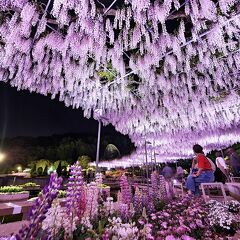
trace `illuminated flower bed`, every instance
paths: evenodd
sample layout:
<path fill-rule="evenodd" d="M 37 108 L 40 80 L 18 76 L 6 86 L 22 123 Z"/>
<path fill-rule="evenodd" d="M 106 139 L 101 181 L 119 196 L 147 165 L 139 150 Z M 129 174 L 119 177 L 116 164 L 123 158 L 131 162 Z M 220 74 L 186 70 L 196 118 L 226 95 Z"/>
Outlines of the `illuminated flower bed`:
<path fill-rule="evenodd" d="M 0 187 L 0 202 L 8 202 L 12 201 L 27 200 L 29 197 L 29 192 L 24 190 L 22 187 L 16 186 L 2 186 L 4 187 Z"/>
<path fill-rule="evenodd" d="M 98 174 L 95 182 L 88 184 L 84 183 L 81 171 L 81 167 L 77 164 L 71 167 L 71 175 L 67 186 L 66 197 L 66 205 L 62 208 L 57 197 L 61 184 L 62 180 L 55 175 L 51 176 L 50 185 L 44 189 L 31 213 L 29 220 L 31 224 L 23 228 L 16 237 L 19 239 L 30 239 L 30 236 L 41 237 L 47 236 L 51 239 L 99 239 L 106 240 L 110 239 L 133 240 L 143 239 L 172 240 L 211 239 L 219 239 L 226 236 L 230 239 L 236 232 L 239 228 L 239 219 L 240 204 L 236 200 L 226 204 L 211 201 L 207 204 L 200 198 L 187 197 L 180 199 L 171 200 L 167 199 L 164 187 L 158 188 L 159 184 L 158 174 L 152 173 L 151 178 L 152 182 L 148 191 L 143 191 L 136 185 L 134 189 L 130 187 L 127 177 L 123 175 L 120 180 L 121 189 L 115 202 L 112 197 L 104 197 L 101 192 L 102 176 Z"/>

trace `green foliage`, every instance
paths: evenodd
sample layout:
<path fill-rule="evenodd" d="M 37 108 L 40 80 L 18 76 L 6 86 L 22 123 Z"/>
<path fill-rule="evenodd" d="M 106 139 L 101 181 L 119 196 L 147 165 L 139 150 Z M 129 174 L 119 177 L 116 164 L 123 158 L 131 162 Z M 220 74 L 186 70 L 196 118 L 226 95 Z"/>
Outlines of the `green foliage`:
<path fill-rule="evenodd" d="M 61 162 L 61 166 L 64 167 L 65 166 L 66 168 L 69 164 L 68 165 L 67 161 L 63 161 L 60 160 L 56 161 L 53 163 L 53 168 L 55 171 L 58 167 Z"/>
<path fill-rule="evenodd" d="M 166 205 L 166 202 L 164 201 L 158 201 L 155 207 L 156 209 L 156 211 L 162 211 Z"/>
<path fill-rule="evenodd" d="M 109 188 L 109 186 L 105 184 L 100 184 L 99 187 L 104 188 Z"/>
<path fill-rule="evenodd" d="M 21 185 L 18 185 L 23 188 L 32 187 L 36 187 L 41 185 L 37 185 L 37 184 L 33 182 L 29 182 Z"/>
<path fill-rule="evenodd" d="M 59 190 L 58 194 L 58 198 L 65 198 L 66 196 L 66 191 L 64 190 Z"/>
<path fill-rule="evenodd" d="M 109 82 L 112 82 L 117 74 L 117 71 L 114 69 L 113 68 L 111 63 L 109 63 L 111 62 L 107 63 L 107 69 L 105 70 L 106 69 L 98 71 L 98 75 L 100 78 Z"/>
<path fill-rule="evenodd" d="M 107 71 L 101 71 L 99 72 L 98 73 L 99 77 L 105 79 L 110 82 L 114 80 L 114 75 L 111 73 Z"/>
<path fill-rule="evenodd" d="M 4 187 L 0 187 L 0 194 L 7 193 L 15 193 L 22 192 L 23 190 L 23 188 L 19 186 L 2 186 Z"/>
<path fill-rule="evenodd" d="M 29 166 L 31 169 L 31 176 L 37 176 L 37 168 L 42 167 L 44 172 L 45 167 L 51 165 L 56 161 L 65 161 L 69 164 L 76 162 L 79 156 L 88 156 L 92 159 L 95 159 L 96 153 L 97 134 L 92 136 L 86 135 L 70 134 L 72 135 L 56 135 L 49 137 L 40 137 L 36 138 L 26 137 L 21 137 L 9 139 L 4 139 L 2 150 L 3 151 L 8 153 L 8 160 L 1 163 L 0 172 L 3 173 L 9 173 L 13 170 L 13 166 L 17 163 L 21 163 L 23 168 Z M 124 136 L 117 132 L 114 136 L 106 134 L 101 140 L 100 153 L 100 159 L 103 158 L 105 147 L 110 143 L 111 143 L 117 146 L 122 155 L 126 155 L 130 153 L 134 149 L 134 145 L 133 145 L 128 137 Z M 42 165 L 38 163 L 39 160 L 44 160 Z M 44 161 L 49 162 L 46 164 Z M 63 162 L 61 163 L 63 167 Z"/>
<path fill-rule="evenodd" d="M 36 163 L 36 169 L 39 170 L 37 169 L 42 168 L 42 172 L 43 172 L 45 168 L 50 166 L 51 164 L 51 162 L 49 160 L 45 159 L 40 159 L 42 160 L 38 160 Z"/>
<path fill-rule="evenodd" d="M 91 162 L 91 158 L 88 156 L 82 156 L 78 158 L 78 161 L 80 165 L 82 168 L 83 169 L 87 169 L 88 168 L 88 164 Z"/>
<path fill-rule="evenodd" d="M 37 174 L 38 176 L 42 176 L 43 174 L 43 169 L 44 168 L 41 167 L 37 168 Z"/>

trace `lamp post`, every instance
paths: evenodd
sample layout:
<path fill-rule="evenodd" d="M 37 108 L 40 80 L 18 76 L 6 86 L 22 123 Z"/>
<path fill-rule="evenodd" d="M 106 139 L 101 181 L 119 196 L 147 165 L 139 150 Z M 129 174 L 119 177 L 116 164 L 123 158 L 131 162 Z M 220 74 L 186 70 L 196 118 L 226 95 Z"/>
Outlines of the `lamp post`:
<path fill-rule="evenodd" d="M 102 116 L 102 109 L 96 109 L 94 112 L 96 119 L 97 117 L 98 123 L 98 133 L 97 144 L 96 159 L 96 173 L 98 173 L 99 169 L 98 164 L 99 166 L 100 150 L 100 144 L 101 132 L 102 120 L 103 120 L 107 121 L 108 119 Z"/>
<path fill-rule="evenodd" d="M 151 145 L 151 142 L 145 140 L 145 152 L 146 164 L 146 168 L 147 182 L 148 194 L 149 196 L 149 171 L 148 164 L 147 149 L 147 144 L 150 145 Z"/>
<path fill-rule="evenodd" d="M 99 118 L 98 123 L 98 135 L 97 144 L 96 159 L 96 173 L 98 173 L 99 156 L 100 150 L 100 144 L 101 130 L 101 121 Z"/>

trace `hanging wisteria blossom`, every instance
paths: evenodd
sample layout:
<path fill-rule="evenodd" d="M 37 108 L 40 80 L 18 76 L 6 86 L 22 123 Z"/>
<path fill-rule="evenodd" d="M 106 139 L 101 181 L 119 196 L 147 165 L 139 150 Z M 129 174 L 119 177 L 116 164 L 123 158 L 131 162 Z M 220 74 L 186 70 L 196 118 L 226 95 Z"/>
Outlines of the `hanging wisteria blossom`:
<path fill-rule="evenodd" d="M 49 0 L 47 4 L 43 1 L 17 0 L 4 1 L 0 2 L 0 81 L 7 82 L 21 90 L 26 89 L 64 101 L 65 105 L 83 109 L 86 117 L 90 118 L 93 110 L 100 109 L 104 124 L 112 123 L 122 134 L 128 134 L 140 153 L 146 139 L 154 143 L 154 148 L 162 158 L 169 157 L 173 158 L 190 156 L 192 144 L 199 142 L 209 151 L 214 148 L 229 145 L 239 140 L 240 107 L 239 80 L 240 59 L 239 44 L 240 20 L 238 0 L 198 0 L 184 1 L 180 0 L 128 1 L 115 1 L 108 3 L 92 0 Z"/>

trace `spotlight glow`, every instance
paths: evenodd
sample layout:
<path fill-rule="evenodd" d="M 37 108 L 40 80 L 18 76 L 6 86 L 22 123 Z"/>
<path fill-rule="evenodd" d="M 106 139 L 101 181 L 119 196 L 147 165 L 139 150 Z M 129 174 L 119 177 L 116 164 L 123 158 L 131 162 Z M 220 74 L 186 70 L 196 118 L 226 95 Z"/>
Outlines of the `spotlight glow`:
<path fill-rule="evenodd" d="M 6 158 L 6 154 L 0 152 L 0 162 L 3 162 L 5 159 Z"/>

